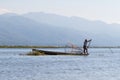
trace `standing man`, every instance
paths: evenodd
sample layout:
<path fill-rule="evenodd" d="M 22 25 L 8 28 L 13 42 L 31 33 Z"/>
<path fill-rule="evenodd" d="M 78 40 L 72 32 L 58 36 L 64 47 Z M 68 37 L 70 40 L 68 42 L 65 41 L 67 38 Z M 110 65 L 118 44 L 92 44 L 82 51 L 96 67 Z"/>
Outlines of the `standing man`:
<path fill-rule="evenodd" d="M 83 51 L 84 53 L 82 54 L 88 54 L 88 46 L 89 48 L 88 41 L 90 45 L 91 40 L 89 40 L 85 39 L 83 46 Z"/>

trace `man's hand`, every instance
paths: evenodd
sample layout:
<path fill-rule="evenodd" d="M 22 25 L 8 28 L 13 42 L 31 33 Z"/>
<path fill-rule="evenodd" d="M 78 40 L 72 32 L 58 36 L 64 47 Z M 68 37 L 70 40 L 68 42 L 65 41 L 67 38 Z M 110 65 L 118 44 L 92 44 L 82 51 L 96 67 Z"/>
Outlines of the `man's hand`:
<path fill-rule="evenodd" d="M 87 41 L 89 42 L 93 40 L 91 39 L 89 40 Z"/>

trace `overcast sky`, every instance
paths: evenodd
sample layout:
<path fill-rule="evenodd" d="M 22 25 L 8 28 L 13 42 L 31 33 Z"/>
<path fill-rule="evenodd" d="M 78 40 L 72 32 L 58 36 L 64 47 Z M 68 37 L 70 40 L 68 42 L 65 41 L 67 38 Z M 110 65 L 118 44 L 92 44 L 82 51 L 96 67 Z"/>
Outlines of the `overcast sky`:
<path fill-rule="evenodd" d="M 21 13 L 34 12 L 41 12 L 52 13 L 68 16 L 77 16 L 85 18 L 91 20 L 99 20 L 104 21 L 108 23 L 120 23 L 120 0 L 0 0 L 0 13 L 13 12 L 21 14 Z"/>

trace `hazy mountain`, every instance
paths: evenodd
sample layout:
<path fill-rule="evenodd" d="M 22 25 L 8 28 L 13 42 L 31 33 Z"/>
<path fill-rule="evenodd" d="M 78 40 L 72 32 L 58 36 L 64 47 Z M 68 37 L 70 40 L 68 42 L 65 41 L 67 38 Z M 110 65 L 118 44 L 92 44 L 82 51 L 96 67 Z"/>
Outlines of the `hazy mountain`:
<path fill-rule="evenodd" d="M 36 21 L 39 22 L 46 24 L 47 24 L 59 27 L 66 28 L 64 27 L 70 28 L 67 30 L 69 30 L 73 29 L 79 31 L 77 32 L 81 32 L 84 37 L 88 38 L 92 38 L 94 41 L 93 45 L 113 45 L 117 46 L 115 45 L 120 45 L 120 41 L 119 43 L 120 39 L 119 37 L 120 31 L 119 32 L 120 28 L 120 25 L 118 24 L 107 24 L 101 21 L 91 21 L 83 18 L 77 17 L 73 17 L 75 16 L 71 17 L 61 16 L 59 15 L 51 14 L 40 12 L 36 13 L 32 13 L 24 14 L 23 16 Z M 78 37 L 80 38 L 80 36 L 75 36 Z"/>
<path fill-rule="evenodd" d="M 32 13 L 24 14 L 23 16 L 27 17 L 28 18 L 32 19 L 38 22 L 41 22 L 42 23 L 51 25 L 61 27 L 65 27 L 72 28 L 82 31 L 80 30 L 87 32 L 98 34 L 100 33 L 101 35 L 101 32 L 105 32 L 102 34 L 106 33 L 106 30 L 109 30 L 110 27 L 111 26 L 101 21 L 92 21 L 82 18 L 78 17 L 74 17 L 73 15 L 73 17 L 69 17 L 52 14 L 49 14 L 41 12 L 38 13 Z"/>
<path fill-rule="evenodd" d="M 0 44 L 3 45 L 62 45 L 70 41 L 73 42 L 77 43 L 78 41 L 80 44 L 79 38 L 83 38 L 85 36 L 81 35 L 84 33 L 79 32 L 76 30 L 67 28 L 63 28 L 55 26 L 53 26 L 45 24 L 39 22 L 39 23 L 35 21 L 24 17 L 19 15 L 7 14 L 5 14 L 0 16 L 0 34 L 1 32 L 0 37 L 0 41 L 1 39 Z"/>
<path fill-rule="evenodd" d="M 119 46 L 120 44 L 119 40 L 120 40 L 119 36 L 118 34 L 120 33 L 119 30 L 120 25 L 118 24 L 107 24 L 103 22 L 99 21 L 89 21 L 89 20 L 78 17 L 69 17 L 52 14 L 40 13 L 30 13 L 22 15 L 12 14 L 13 13 L 9 14 L 0 15 L 0 45 L 64 45 L 68 43 L 74 43 L 78 45 L 78 46 L 82 46 L 84 38 L 93 39 L 92 45 L 95 46 Z"/>

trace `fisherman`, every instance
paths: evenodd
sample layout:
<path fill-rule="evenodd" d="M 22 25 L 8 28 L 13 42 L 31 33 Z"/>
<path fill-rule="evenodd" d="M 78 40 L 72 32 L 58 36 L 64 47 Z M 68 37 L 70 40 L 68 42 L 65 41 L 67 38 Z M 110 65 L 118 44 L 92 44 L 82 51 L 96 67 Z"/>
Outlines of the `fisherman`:
<path fill-rule="evenodd" d="M 83 46 L 83 51 L 84 53 L 82 54 L 88 54 L 88 47 L 89 47 L 91 40 L 92 39 L 89 40 L 85 39 Z M 89 43 L 89 44 L 88 46 L 88 41 Z"/>

